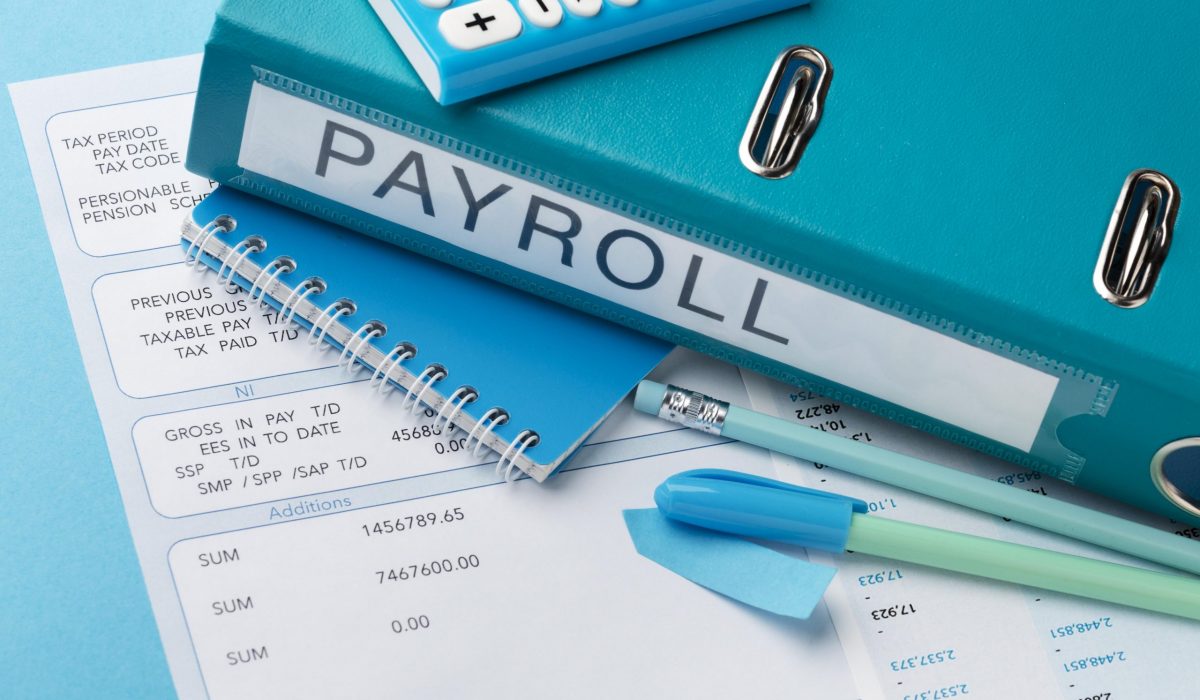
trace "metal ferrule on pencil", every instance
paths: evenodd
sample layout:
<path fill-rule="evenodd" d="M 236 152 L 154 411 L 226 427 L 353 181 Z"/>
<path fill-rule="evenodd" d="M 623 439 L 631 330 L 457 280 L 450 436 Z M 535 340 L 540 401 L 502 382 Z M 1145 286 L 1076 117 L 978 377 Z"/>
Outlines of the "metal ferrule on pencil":
<path fill-rule="evenodd" d="M 658 413 L 658 417 L 714 435 L 721 435 L 730 404 L 698 392 L 685 389 L 672 385 L 668 385 L 662 399 Z"/>

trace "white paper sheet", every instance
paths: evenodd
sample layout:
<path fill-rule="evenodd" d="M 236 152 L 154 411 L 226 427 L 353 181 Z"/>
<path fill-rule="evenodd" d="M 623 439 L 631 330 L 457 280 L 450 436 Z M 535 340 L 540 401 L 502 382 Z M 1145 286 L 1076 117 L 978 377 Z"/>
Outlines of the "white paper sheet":
<path fill-rule="evenodd" d="M 624 528 L 621 509 L 650 506 L 653 487 L 667 475 L 687 468 L 723 466 L 770 472 L 769 458 L 757 450 L 675 428 L 623 406 L 604 424 L 564 474 L 547 484 L 500 484 L 490 467 L 454 448 L 453 436 L 423 435 L 431 417 L 402 414 L 397 393 L 383 400 L 287 334 L 270 314 L 259 314 L 179 262 L 178 223 L 212 184 L 184 172 L 182 162 L 200 60 L 190 57 L 19 84 L 11 88 L 61 278 L 169 665 L 183 698 L 432 697 L 792 697 L 801 688 L 820 698 L 852 698 L 850 673 L 824 608 L 806 623 L 780 620 L 731 603 L 638 557 Z M 213 333 L 257 339 L 202 358 L 159 352 L 176 313 L 233 305 L 222 317 L 248 321 Z M 735 368 L 679 352 L 659 376 L 727 395 L 746 396 Z M 288 441 L 238 442 L 247 422 L 289 435 Z M 423 440 L 392 439 L 394 434 L 417 431 Z"/>
<path fill-rule="evenodd" d="M 1195 622 L 858 554 L 835 556 L 813 550 L 812 561 L 837 565 L 840 569 L 825 598 L 862 697 L 907 700 L 962 697 L 1097 700 L 1188 697 L 1200 683 L 1200 669 L 1191 660 L 1200 627 Z M 1170 531 L 1179 530 L 1170 521 L 1112 504 L 1066 484 L 755 374 L 743 374 L 756 410 L 796 420 L 798 426 L 823 430 L 963 470 L 1052 497 L 1112 512 Z M 873 516 L 891 518 L 1151 568 L 1149 564 L 1059 536 L 807 462 L 778 456 L 779 477 L 815 488 L 848 494 L 867 501 Z"/>

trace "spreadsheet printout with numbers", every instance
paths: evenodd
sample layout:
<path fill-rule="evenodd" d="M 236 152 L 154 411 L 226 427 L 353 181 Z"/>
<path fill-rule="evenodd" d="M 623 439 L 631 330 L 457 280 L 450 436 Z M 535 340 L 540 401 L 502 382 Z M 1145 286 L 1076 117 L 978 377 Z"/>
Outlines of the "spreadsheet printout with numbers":
<path fill-rule="evenodd" d="M 491 466 L 461 450 L 460 437 L 434 431 L 430 415 L 410 415 L 335 365 L 336 354 L 315 352 L 281 319 L 182 264 L 178 224 L 215 184 L 187 173 L 182 166 L 199 66 L 196 56 L 16 84 L 11 89 L 44 217 L 170 669 L 181 698 L 465 696 L 522 697 L 621 697 L 628 696 L 874 698 L 1020 697 L 1077 700 L 1186 696 L 1200 679 L 1187 657 L 1197 630 L 1190 623 L 855 555 L 823 560 L 842 567 L 822 607 L 806 622 L 777 620 L 711 594 L 637 557 L 623 527 L 621 509 L 650 506 L 652 488 L 669 474 L 694 467 L 739 467 L 865 498 L 877 514 L 1097 555 L 1095 550 L 792 460 L 770 460 L 762 451 L 673 427 L 620 406 L 564 473 L 548 484 L 498 484 Z M 826 400 L 749 376 L 717 362 L 677 351 L 654 376 L 830 430 L 839 430 L 1060 497 L 1082 498 L 1066 486 L 965 452 Z"/>
<path fill-rule="evenodd" d="M 658 695 L 784 697 L 833 667 L 817 685 L 824 697 L 853 698 L 850 674 L 830 623 L 801 624 L 746 611 L 638 556 L 624 526 L 621 509 L 650 506 L 654 486 L 671 473 L 693 467 L 738 465 L 769 474 L 770 459 L 758 450 L 679 429 L 620 406 L 554 482 L 504 484 L 493 472 L 494 455 L 476 459 L 463 449 L 464 435 L 435 430 L 433 416 L 400 410 L 401 393 L 368 392 L 366 372 L 353 376 L 335 365 L 337 352 L 318 352 L 275 314 L 181 263 L 180 223 L 215 184 L 185 172 L 183 163 L 199 67 L 197 56 L 12 85 L 11 89 L 55 257 L 176 691 L 184 698 L 437 697 L 614 697 Z M 659 370 L 660 378 L 701 384 L 713 392 L 746 394 L 736 368 L 678 352 Z"/>
<path fill-rule="evenodd" d="M 1190 697 L 1200 685 L 1200 668 L 1190 661 L 1200 629 L 1196 623 L 1164 615 L 862 555 L 833 556 L 814 550 L 812 560 L 838 566 L 840 571 L 824 597 L 864 696 L 912 700 L 963 697 L 1099 700 Z M 1113 512 L 1186 537 L 1200 537 L 1200 533 L 1163 518 L 1107 502 L 1062 482 L 929 436 L 809 392 L 747 373 L 745 379 L 755 409 L 795 421 L 797 425 L 840 435 L 960 469 L 1047 496 Z M 1049 533 L 838 471 L 835 467 L 776 456 L 780 477 L 809 487 L 850 494 L 867 501 L 871 516 L 889 518 L 1149 568 L 1153 565 Z"/>

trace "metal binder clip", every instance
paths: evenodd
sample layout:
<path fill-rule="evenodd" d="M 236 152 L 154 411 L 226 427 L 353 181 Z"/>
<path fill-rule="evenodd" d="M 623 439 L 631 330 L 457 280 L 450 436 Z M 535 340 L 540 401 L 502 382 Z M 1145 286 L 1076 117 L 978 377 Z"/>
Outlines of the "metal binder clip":
<path fill-rule="evenodd" d="M 1143 169 L 1134 171 L 1127 177 L 1112 215 L 1093 277 L 1094 287 L 1101 297 L 1119 308 L 1134 308 L 1146 302 L 1153 290 L 1169 250 L 1180 197 L 1179 189 L 1167 176 L 1154 170 Z"/>
<path fill-rule="evenodd" d="M 1200 437 L 1190 437 L 1176 440 L 1162 447 L 1153 457 L 1151 463 L 1151 475 L 1154 484 L 1169 501 L 1191 515 L 1200 517 Z"/>
<path fill-rule="evenodd" d="M 744 166 L 752 172 L 765 178 L 776 179 L 788 176 L 793 172 L 821 117 L 823 105 L 832 75 L 832 68 L 824 55 L 813 47 L 793 46 L 783 51 L 776 60 L 761 92 L 740 144 L 739 155 Z"/>

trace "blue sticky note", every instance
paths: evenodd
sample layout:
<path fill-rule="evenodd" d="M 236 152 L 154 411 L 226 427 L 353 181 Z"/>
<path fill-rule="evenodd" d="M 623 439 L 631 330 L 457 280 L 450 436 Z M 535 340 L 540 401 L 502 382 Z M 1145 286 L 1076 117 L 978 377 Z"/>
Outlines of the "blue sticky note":
<path fill-rule="evenodd" d="M 672 521 L 655 509 L 624 510 L 625 522 L 638 553 L 667 569 L 704 587 L 745 604 L 772 613 L 806 620 L 821 599 L 837 569 L 788 556 L 738 537 L 711 531 Z"/>

